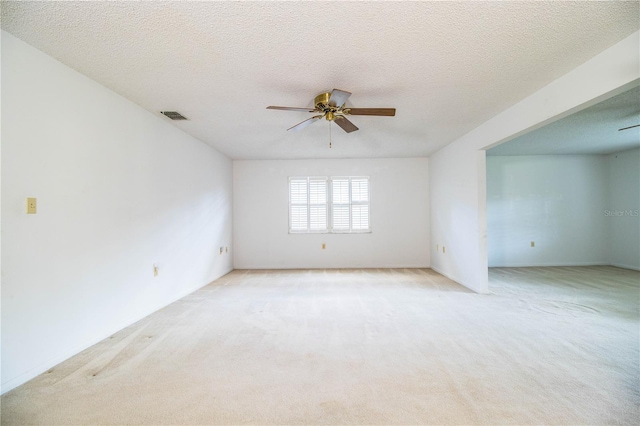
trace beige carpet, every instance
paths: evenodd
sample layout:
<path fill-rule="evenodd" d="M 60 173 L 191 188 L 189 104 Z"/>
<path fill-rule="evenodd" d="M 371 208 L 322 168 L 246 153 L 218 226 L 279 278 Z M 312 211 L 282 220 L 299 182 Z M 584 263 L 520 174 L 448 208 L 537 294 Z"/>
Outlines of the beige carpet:
<path fill-rule="evenodd" d="M 477 295 L 430 270 L 236 271 L 107 339 L 2 397 L 2 424 L 416 424 L 638 424 L 640 399 L 639 352 L 639 299 L 640 273 L 611 267 L 492 269 L 490 295 Z"/>

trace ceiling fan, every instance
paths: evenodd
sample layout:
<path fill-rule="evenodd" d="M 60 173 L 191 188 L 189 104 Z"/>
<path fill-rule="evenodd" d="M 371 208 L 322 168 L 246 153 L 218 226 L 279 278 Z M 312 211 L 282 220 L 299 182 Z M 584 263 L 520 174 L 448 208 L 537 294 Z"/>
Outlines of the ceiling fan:
<path fill-rule="evenodd" d="M 315 97 L 313 108 L 284 107 L 278 106 L 268 106 L 267 109 L 271 109 L 293 111 L 300 111 L 319 114 L 301 122 L 287 129 L 296 131 L 304 128 L 323 118 L 330 122 L 332 121 L 342 128 L 345 132 L 350 133 L 359 129 L 345 116 L 358 115 L 383 116 L 395 116 L 395 108 L 349 108 L 345 107 L 345 103 L 352 93 L 337 89 L 333 89 L 333 91 L 322 93 Z"/>

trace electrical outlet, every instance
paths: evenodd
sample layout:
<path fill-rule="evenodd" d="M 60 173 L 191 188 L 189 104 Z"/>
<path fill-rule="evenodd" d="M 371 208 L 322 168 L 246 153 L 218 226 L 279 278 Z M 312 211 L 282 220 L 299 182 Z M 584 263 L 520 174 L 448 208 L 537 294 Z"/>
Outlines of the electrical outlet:
<path fill-rule="evenodd" d="M 530 245 L 532 248 L 535 247 L 535 242 L 533 241 L 531 241 Z"/>
<path fill-rule="evenodd" d="M 326 244 L 324 243 L 322 243 L 322 248 L 323 250 L 326 249 Z"/>
<path fill-rule="evenodd" d="M 157 277 L 159 274 L 159 268 L 158 266 L 154 264 L 153 269 L 153 273 L 154 277 Z"/>
<path fill-rule="evenodd" d="M 27 209 L 26 213 L 29 214 L 36 214 L 37 212 L 37 207 L 36 198 L 27 198 Z"/>

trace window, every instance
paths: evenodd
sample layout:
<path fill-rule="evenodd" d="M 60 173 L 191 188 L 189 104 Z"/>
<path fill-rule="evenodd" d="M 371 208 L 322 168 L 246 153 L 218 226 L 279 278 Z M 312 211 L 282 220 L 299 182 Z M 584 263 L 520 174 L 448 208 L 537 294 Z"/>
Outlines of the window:
<path fill-rule="evenodd" d="M 289 181 L 289 233 L 347 233 L 370 232 L 369 209 L 369 177 L 291 177 Z"/>
<path fill-rule="evenodd" d="M 289 226 L 290 232 L 327 232 L 328 227 L 327 215 L 328 217 L 327 204 L 327 177 L 306 177 L 304 178 L 291 178 L 289 186 L 290 188 L 290 217 Z"/>

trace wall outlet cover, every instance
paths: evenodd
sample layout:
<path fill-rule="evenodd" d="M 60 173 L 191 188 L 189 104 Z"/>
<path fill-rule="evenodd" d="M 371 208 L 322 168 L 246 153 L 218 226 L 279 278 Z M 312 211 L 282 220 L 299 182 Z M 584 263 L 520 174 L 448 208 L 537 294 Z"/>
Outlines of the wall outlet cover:
<path fill-rule="evenodd" d="M 29 197 L 28 199 L 27 197 L 27 214 L 36 214 L 37 212 L 37 203 L 36 198 Z"/>

